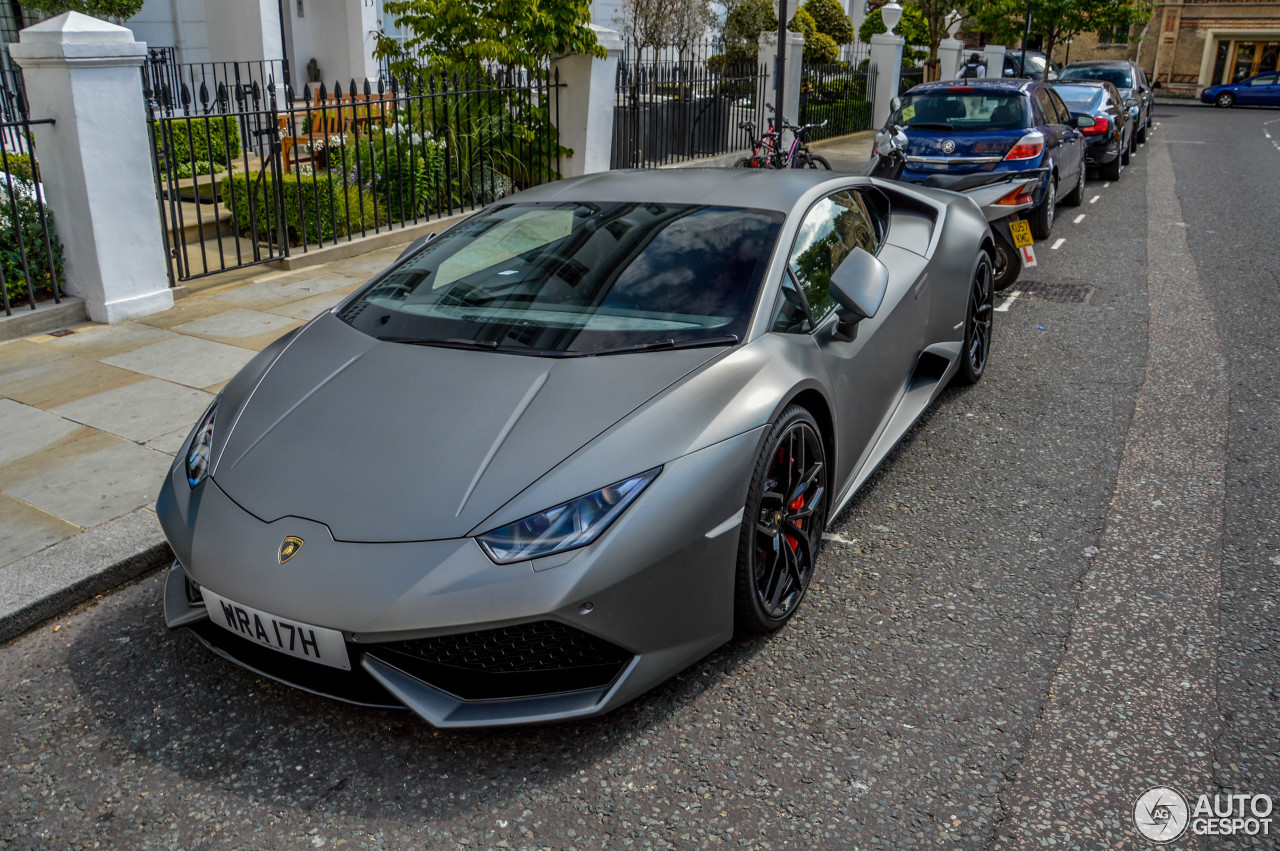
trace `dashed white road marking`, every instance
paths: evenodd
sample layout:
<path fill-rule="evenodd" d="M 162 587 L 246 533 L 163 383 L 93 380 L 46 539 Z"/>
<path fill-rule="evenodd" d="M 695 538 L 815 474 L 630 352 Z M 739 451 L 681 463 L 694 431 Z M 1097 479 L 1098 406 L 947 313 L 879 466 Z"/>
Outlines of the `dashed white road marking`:
<path fill-rule="evenodd" d="M 1051 250 L 1056 250 L 1060 248 L 1062 244 L 1066 242 L 1065 238 L 1060 238 L 1055 241 L 1051 247 Z"/>
<path fill-rule="evenodd" d="M 1008 312 L 1012 304 L 1020 295 L 1020 291 L 1015 290 L 1004 297 L 1000 304 L 994 308 L 995 312 Z"/>
<path fill-rule="evenodd" d="M 1100 195 L 1096 195 L 1091 198 L 1089 203 L 1091 204 L 1095 203 L 1099 200 L 1101 196 Z"/>
<path fill-rule="evenodd" d="M 1264 129 L 1269 125 L 1280 122 L 1280 119 L 1272 119 L 1274 120 L 1267 121 L 1263 123 L 1264 130 L 1264 134 L 1268 140 L 1270 140 L 1274 147 L 1280 150 L 1280 141 L 1273 137 L 1269 130 Z"/>
<path fill-rule="evenodd" d="M 1110 186 L 1110 182 L 1108 181 L 1103 183 L 1103 187 L 1104 189 L 1109 187 Z"/>
<path fill-rule="evenodd" d="M 1073 224 L 1078 224 L 1082 222 L 1086 216 L 1084 213 L 1077 215 L 1073 221 Z"/>

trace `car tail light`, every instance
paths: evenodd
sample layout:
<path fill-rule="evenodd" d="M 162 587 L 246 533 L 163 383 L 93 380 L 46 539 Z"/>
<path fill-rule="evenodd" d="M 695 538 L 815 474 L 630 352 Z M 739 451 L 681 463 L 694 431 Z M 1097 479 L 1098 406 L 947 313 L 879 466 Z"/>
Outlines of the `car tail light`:
<path fill-rule="evenodd" d="M 1093 126 L 1081 128 L 1081 132 L 1085 135 L 1099 135 L 1107 133 L 1109 128 L 1109 118 L 1106 116 L 1094 116 L 1095 123 Z"/>
<path fill-rule="evenodd" d="M 1005 161 L 1014 160 L 1022 160 L 1033 159 L 1041 155 L 1044 150 L 1044 135 L 1038 131 L 1033 131 L 1023 136 L 1004 157 Z"/>
<path fill-rule="evenodd" d="M 1033 192 L 1036 185 L 1036 181 L 1029 181 L 1006 195 L 996 202 L 999 205 L 1017 205 L 1032 204 L 1034 200 Z"/>

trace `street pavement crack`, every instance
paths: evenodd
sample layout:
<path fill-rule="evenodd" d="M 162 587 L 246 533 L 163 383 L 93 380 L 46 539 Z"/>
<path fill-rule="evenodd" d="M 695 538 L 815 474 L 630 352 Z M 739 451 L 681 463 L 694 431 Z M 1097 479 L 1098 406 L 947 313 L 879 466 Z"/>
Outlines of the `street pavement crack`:
<path fill-rule="evenodd" d="M 1002 784 L 998 797 L 1003 817 L 993 836 L 993 849 L 1040 848 L 1046 839 L 1058 848 L 1150 848 L 1133 826 L 1132 809 L 1140 793 L 1155 785 L 1172 786 L 1192 795 L 1213 792 L 1212 750 L 1219 716 L 1215 701 L 1229 388 L 1213 310 L 1204 292 L 1187 241 L 1171 158 L 1162 135 L 1147 143 L 1147 239 L 1149 327 L 1146 375 L 1137 396 L 1099 548 L 1082 580 L 1064 651 L 1014 778 Z M 1189 835 L 1179 842 L 1178 848 L 1208 847 Z"/>

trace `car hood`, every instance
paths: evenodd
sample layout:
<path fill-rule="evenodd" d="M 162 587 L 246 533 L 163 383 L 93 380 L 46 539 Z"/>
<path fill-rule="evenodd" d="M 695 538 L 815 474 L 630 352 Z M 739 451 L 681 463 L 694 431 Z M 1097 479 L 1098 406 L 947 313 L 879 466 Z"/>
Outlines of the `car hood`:
<path fill-rule="evenodd" d="M 219 410 L 219 424 L 228 423 L 231 431 L 216 436 L 213 479 L 241 507 L 266 522 L 292 515 L 327 524 L 336 540 L 358 542 L 422 541 L 461 537 L 551 469 L 643 403 L 724 350 L 711 348 L 567 359 L 529 357 L 380 342 L 360 333 L 329 313 L 303 331 L 275 361 L 236 412 Z"/>

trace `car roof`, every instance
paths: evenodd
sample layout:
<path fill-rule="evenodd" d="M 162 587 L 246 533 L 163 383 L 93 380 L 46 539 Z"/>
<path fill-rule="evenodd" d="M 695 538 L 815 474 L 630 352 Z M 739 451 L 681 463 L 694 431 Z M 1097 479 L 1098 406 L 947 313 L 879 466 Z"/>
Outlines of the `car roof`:
<path fill-rule="evenodd" d="M 1125 59 L 1119 60 L 1084 60 L 1072 62 L 1065 66 L 1063 70 L 1078 67 L 1107 67 L 1105 66 L 1118 67 L 1122 66 L 1129 67 L 1137 67 L 1135 62 Z"/>
<path fill-rule="evenodd" d="M 960 80 L 937 81 L 919 84 L 911 89 L 908 94 L 937 92 L 959 88 L 971 88 L 975 90 L 989 90 L 1022 91 L 1029 87 L 1042 84 L 1041 82 L 1024 78 L 965 78 Z"/>
<path fill-rule="evenodd" d="M 773 210 L 789 213 L 802 196 L 816 186 L 829 182 L 835 184 L 870 183 L 869 179 L 812 169 L 740 169 L 696 167 L 688 168 L 615 170 L 560 180 L 525 190 L 512 198 L 519 202 L 593 201 L 598 202 L 618 202 L 633 201 L 678 204 L 700 204 Z"/>

